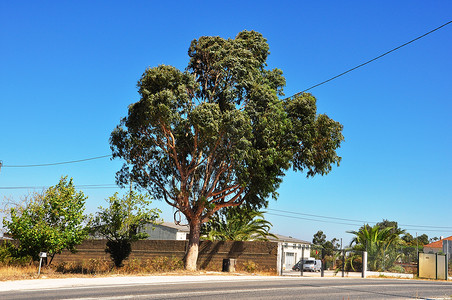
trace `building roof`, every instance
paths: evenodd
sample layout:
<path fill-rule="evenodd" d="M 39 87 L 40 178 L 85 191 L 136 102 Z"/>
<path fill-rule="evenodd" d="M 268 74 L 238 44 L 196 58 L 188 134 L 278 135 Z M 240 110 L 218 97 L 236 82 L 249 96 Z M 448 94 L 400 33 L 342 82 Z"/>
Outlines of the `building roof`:
<path fill-rule="evenodd" d="M 294 238 L 290 236 L 278 235 L 280 234 L 273 234 L 277 237 L 276 238 L 269 236 L 267 237 L 269 241 L 282 242 L 292 243 L 307 244 L 311 244 L 310 242 Z"/>
<path fill-rule="evenodd" d="M 189 232 L 189 226 L 177 225 L 173 222 L 163 222 L 161 223 L 153 226 L 161 226 L 170 228 L 175 229 L 176 229 L 180 232 Z"/>
<path fill-rule="evenodd" d="M 433 248 L 441 248 L 442 250 L 443 244 L 443 240 L 451 240 L 452 242 L 452 236 L 449 236 L 451 237 L 444 238 L 440 240 L 430 243 L 426 245 L 424 245 L 424 247 Z"/>

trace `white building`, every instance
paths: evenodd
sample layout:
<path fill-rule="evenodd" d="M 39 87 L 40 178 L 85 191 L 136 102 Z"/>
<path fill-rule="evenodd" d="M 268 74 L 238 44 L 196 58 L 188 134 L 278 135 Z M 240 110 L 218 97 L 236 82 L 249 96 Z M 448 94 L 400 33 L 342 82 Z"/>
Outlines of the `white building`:
<path fill-rule="evenodd" d="M 281 272 L 285 270 L 291 270 L 296 263 L 303 258 L 310 258 L 311 243 L 307 241 L 297 239 L 289 236 L 289 237 L 281 235 L 274 234 L 277 238 L 272 237 L 268 237 L 269 241 L 276 242 L 279 244 L 278 251 L 278 272 Z"/>
<path fill-rule="evenodd" d="M 149 235 L 147 239 L 154 240 L 186 240 L 189 233 L 189 227 L 187 226 L 176 225 L 175 223 L 169 222 L 164 222 L 158 225 L 151 225 L 149 224 L 144 227 L 143 230 L 145 232 Z"/>

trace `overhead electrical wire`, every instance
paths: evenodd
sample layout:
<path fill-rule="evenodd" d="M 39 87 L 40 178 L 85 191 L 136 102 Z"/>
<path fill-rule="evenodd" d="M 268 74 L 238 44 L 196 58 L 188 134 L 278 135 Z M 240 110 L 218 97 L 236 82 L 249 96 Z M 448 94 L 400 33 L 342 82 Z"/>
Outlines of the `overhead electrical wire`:
<path fill-rule="evenodd" d="M 331 219 L 345 221 L 355 222 L 363 224 L 364 223 L 376 224 L 380 222 L 378 222 L 366 221 L 353 219 L 341 218 L 326 216 L 302 213 L 289 211 L 274 209 L 267 209 L 267 210 L 279 212 L 292 214 L 299 215 L 314 217 L 327 219 Z M 452 226 L 438 226 L 422 225 L 402 224 L 398 224 L 398 225 L 406 227 L 423 227 L 427 228 L 444 229 L 451 229 L 452 231 Z"/>
<path fill-rule="evenodd" d="M 357 224 L 345 223 L 333 221 L 321 220 L 309 218 L 300 217 L 296 216 L 283 215 L 279 214 L 269 213 L 268 212 L 265 214 L 271 215 L 289 218 L 296 219 L 312 221 L 319 222 L 327 223 L 344 225 L 353 226 L 358 226 L 362 224 Z M 411 228 L 407 230 L 413 231 L 412 230 L 426 231 L 431 232 L 437 232 L 441 230 L 439 229 L 435 229 L 437 230 L 431 229 Z M 370 223 L 372 222 L 368 222 L 366 223 Z M 403 224 L 398 224 L 401 225 Z"/>
<path fill-rule="evenodd" d="M 267 209 L 268 211 L 272 211 L 289 214 L 296 215 L 294 216 L 284 215 L 272 213 L 267 212 L 266 214 L 285 217 L 314 221 L 332 223 L 346 225 L 351 225 L 356 226 L 356 224 L 345 223 L 333 221 L 327 221 L 330 220 L 336 220 L 347 221 L 356 223 L 361 224 L 376 224 L 380 222 L 372 222 L 360 220 L 341 218 L 326 216 L 310 214 L 301 213 L 289 211 L 274 209 Z M 415 227 L 413 228 L 407 228 L 410 230 L 415 230 L 415 229 L 431 231 L 446 230 L 452 230 L 452 226 L 438 226 L 424 225 L 402 224 L 398 224 L 398 226 L 407 227 Z M 301 217 L 299 215 L 303 216 L 307 216 L 321 218 L 328 220 L 323 220 L 315 219 L 311 218 Z"/>
<path fill-rule="evenodd" d="M 393 52 L 418 40 L 452 23 L 452 20 L 451 20 L 436 28 L 403 44 L 392 49 L 378 56 L 326 80 L 312 86 L 285 99 L 284 100 L 297 96 L 312 89 L 322 85 L 355 70 L 381 58 Z M 272 215 L 306 220 L 339 224 L 357 226 L 354 224 L 332 221 L 327 221 L 329 220 L 348 221 L 362 224 L 365 223 L 370 223 L 375 224 L 378 222 L 369 222 L 365 221 L 317 215 L 291 212 L 282 210 L 268 209 L 269 210 L 286 213 L 326 219 L 328 220 L 321 220 L 310 218 L 296 216 L 292 216 L 270 213 L 266 214 Z M 25 165 L 8 165 L 0 164 L 0 168 L 15 168 L 38 167 L 52 166 L 59 165 L 76 163 L 110 157 L 112 155 L 104 155 L 102 156 L 94 157 L 76 160 L 52 163 Z M 401 226 L 423 228 L 424 231 L 436 231 L 432 230 L 424 229 L 425 228 L 448 229 L 452 229 L 451 227 L 415 225 L 405 224 L 398 224 Z M 118 188 L 118 186 L 110 184 L 98 184 L 96 185 L 80 185 L 75 187 L 82 188 Z M 47 188 L 43 186 L 41 187 L 0 187 L 0 189 L 32 189 Z"/>
<path fill-rule="evenodd" d="M 295 216 L 284 215 L 267 212 L 266 215 L 270 215 L 284 217 L 296 219 L 298 219 L 312 221 L 327 223 L 339 224 L 344 225 L 357 226 L 360 224 L 355 224 L 339 222 L 334 221 L 322 220 L 315 219 L 311 218 L 307 218 L 303 217 Z"/>
<path fill-rule="evenodd" d="M 18 168 L 35 167 L 39 167 L 50 166 L 59 165 L 76 163 L 93 160 L 109 157 L 111 157 L 111 155 L 104 155 L 102 156 L 94 157 L 76 160 L 60 162 L 50 163 L 41 164 L 23 165 L 2 165 L 2 167 L 9 168 Z"/>
<path fill-rule="evenodd" d="M 114 184 L 89 184 L 87 185 L 75 185 L 76 188 L 85 189 L 95 189 L 114 188 L 120 188 L 118 185 Z M 0 190 L 8 190 L 27 189 L 46 189 L 50 187 L 48 186 L 18 186 L 14 187 L 0 187 Z"/>
<path fill-rule="evenodd" d="M 361 67 L 366 65 L 387 55 L 422 38 L 448 25 L 452 23 L 452 20 L 420 36 L 390 50 L 374 58 L 354 67 L 348 70 L 328 79 L 324 81 L 314 85 L 304 90 L 284 99 L 285 100 L 299 95 L 314 88 L 324 84 L 344 75 Z"/>
<path fill-rule="evenodd" d="M 328 79 L 324 81 L 314 85 L 304 90 L 284 99 L 285 100 L 294 97 L 314 88 L 324 84 L 346 74 L 350 72 L 368 64 L 393 52 L 418 40 L 446 26 L 452 23 L 452 20 L 451 20 L 436 28 L 403 44 L 392 49 L 374 58 L 363 63 L 348 70 Z M 77 160 L 71 161 L 52 163 L 43 164 L 27 165 L 0 165 L 0 167 L 8 167 L 12 168 L 27 167 L 37 167 L 58 165 L 74 163 L 98 159 L 112 156 L 110 155 L 105 155 L 103 156 L 95 157 Z"/>

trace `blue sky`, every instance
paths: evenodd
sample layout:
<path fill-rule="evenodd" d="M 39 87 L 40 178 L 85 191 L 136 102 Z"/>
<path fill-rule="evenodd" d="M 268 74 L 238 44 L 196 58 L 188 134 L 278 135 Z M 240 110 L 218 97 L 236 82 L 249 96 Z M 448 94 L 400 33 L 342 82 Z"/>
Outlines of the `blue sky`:
<path fill-rule="evenodd" d="M 282 69 L 287 81 L 285 93 L 289 96 L 364 62 L 452 20 L 452 1 L 234 1 L 221 2 L 198 1 L 165 3 L 156 1 L 0 1 L 0 89 L 1 119 L 0 159 L 5 164 L 0 173 L 0 199 L 7 197 L 18 200 L 34 189 L 3 189 L 7 187 L 30 187 L 55 185 L 63 174 L 73 177 L 76 185 L 114 184 L 115 173 L 122 163 L 106 158 L 72 164 L 44 167 L 14 168 L 6 166 L 53 163 L 101 156 L 110 154 L 108 139 L 112 130 L 126 114 L 128 105 L 138 100 L 136 82 L 146 68 L 168 63 L 184 70 L 188 61 L 187 51 L 191 40 L 204 35 L 217 35 L 231 39 L 241 30 L 256 30 L 266 37 L 270 46 L 269 67 Z M 372 222 L 388 219 L 399 223 L 413 235 L 425 233 L 431 236 L 452 236 L 451 212 L 452 208 L 452 134 L 452 59 L 452 24 L 351 73 L 311 90 L 318 100 L 318 112 L 327 114 L 344 125 L 345 142 L 339 152 L 344 161 L 327 176 L 308 179 L 301 173 L 288 173 L 279 191 L 279 200 L 270 202 L 267 219 L 273 223 L 273 232 L 308 240 L 319 230 L 323 230 L 329 239 L 335 237 L 349 241 L 352 236 L 345 231 L 358 229 L 363 223 L 309 216 L 303 214 Z M 94 212 L 117 188 L 85 188 L 88 212 Z M 163 202 L 153 201 L 167 221 L 172 219 L 172 209 Z"/>

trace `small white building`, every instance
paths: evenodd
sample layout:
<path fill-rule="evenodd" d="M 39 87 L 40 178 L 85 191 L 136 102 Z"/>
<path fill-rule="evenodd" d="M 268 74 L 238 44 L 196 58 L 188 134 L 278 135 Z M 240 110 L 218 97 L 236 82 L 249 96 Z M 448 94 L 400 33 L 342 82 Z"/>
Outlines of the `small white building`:
<path fill-rule="evenodd" d="M 142 230 L 148 234 L 148 238 L 146 239 L 153 240 L 186 240 L 189 233 L 189 227 L 187 226 L 176 225 L 175 223 L 169 222 L 163 222 L 163 223 L 156 225 L 147 224 Z"/>
<path fill-rule="evenodd" d="M 301 240 L 288 236 L 274 234 L 276 238 L 268 236 L 269 241 L 275 242 L 279 242 L 278 251 L 278 273 L 287 270 L 291 270 L 294 265 L 303 258 L 310 258 L 311 243 L 307 241 Z"/>

